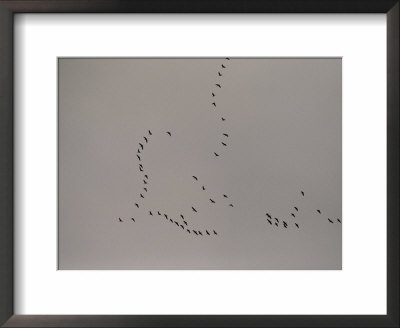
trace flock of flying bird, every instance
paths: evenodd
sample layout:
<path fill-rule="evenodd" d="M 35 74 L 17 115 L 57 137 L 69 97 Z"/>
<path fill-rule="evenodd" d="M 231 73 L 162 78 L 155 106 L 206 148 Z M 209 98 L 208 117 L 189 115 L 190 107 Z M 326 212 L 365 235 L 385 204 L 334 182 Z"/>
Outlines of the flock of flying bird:
<path fill-rule="evenodd" d="M 275 227 L 279 227 L 280 222 L 282 224 L 283 228 L 287 229 L 288 228 L 290 223 L 288 223 L 289 219 L 285 219 L 285 220 L 277 218 L 278 217 L 272 217 L 270 213 L 266 212 L 268 213 L 265 214 L 267 218 L 266 217 L 267 224 L 268 224 Z M 291 211 L 290 215 L 290 219 L 296 228 L 299 229 L 300 227 L 298 222 L 299 214 L 300 214 L 298 206 L 293 206 L 293 211 Z M 331 218 L 327 218 L 328 222 L 332 223 L 341 223 L 341 219 L 337 218 L 333 220 Z M 316 213 L 320 215 L 322 215 L 322 213 L 320 209 L 316 209 Z M 306 197 L 304 191 L 300 191 L 302 197 Z"/>
<path fill-rule="evenodd" d="M 158 210 L 148 209 L 148 215 L 153 217 L 158 216 L 164 219 L 164 221 L 172 224 L 179 230 L 195 236 L 218 236 L 218 232 L 212 228 L 203 229 L 201 230 L 188 221 L 189 215 L 180 214 L 174 217 Z M 145 148 L 154 134 L 149 129 L 147 135 L 143 136 L 143 141 L 139 142 L 139 146 L 136 155 L 138 162 L 139 173 L 143 175 L 143 190 L 139 195 L 139 200 L 133 203 L 137 210 L 141 208 L 140 202 L 148 192 L 149 181 L 149 177 L 143 164 L 143 160 Z M 225 58 L 224 62 L 220 64 L 217 74 L 218 81 L 214 85 L 211 95 L 211 100 L 210 105 L 212 110 L 215 110 L 217 115 L 219 114 L 217 108 L 217 100 L 218 92 L 223 86 L 222 82 L 223 72 L 227 69 L 230 58 Z M 288 219 L 283 220 L 266 213 L 266 223 L 274 227 L 279 227 L 281 223 L 286 230 L 289 226 Z M 301 228 L 298 222 L 299 207 L 293 205 L 293 210 L 290 214 L 292 223 L 297 229 Z M 229 134 L 224 130 L 221 134 L 222 141 L 220 140 L 222 147 L 228 147 Z M 195 183 L 199 183 L 202 191 L 207 192 L 206 186 L 201 184 L 197 176 L 193 174 L 192 178 Z M 230 197 L 226 194 L 222 194 L 221 199 L 226 201 L 227 206 L 234 207 L 233 203 L 228 201 Z M 193 216 L 199 213 L 198 207 L 192 206 L 189 210 Z M 119 217 L 117 222 L 126 222 L 124 221 L 137 222 L 133 216 L 129 219 L 122 219 Z M 221 150 L 213 151 L 214 157 L 220 157 Z M 216 199 L 207 196 L 209 200 L 210 204 L 216 204 Z M 328 218 L 329 223 L 341 223 L 340 219 L 333 220 Z M 171 131 L 166 131 L 164 135 L 172 137 Z M 220 116 L 222 122 L 226 121 L 226 117 Z M 321 215 L 321 210 L 317 209 L 316 212 Z M 302 198 L 306 194 L 301 191 Z"/>

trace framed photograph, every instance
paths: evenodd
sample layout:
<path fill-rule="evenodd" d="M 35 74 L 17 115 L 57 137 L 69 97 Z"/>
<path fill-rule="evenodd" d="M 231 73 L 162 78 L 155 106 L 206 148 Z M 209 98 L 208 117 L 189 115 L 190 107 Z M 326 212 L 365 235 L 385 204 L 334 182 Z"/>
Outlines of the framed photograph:
<path fill-rule="evenodd" d="M 398 327 L 399 173 L 399 1 L 283 1 L 186 2 L 88 1 L 0 1 L 1 135 L 0 323 L 5 327 L 194 326 L 246 326 L 287 327 L 313 326 Z"/>

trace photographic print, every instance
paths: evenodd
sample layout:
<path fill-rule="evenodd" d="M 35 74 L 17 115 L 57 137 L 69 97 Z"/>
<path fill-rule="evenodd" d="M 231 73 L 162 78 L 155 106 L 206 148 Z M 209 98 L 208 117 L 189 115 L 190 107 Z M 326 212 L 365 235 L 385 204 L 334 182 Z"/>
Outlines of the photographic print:
<path fill-rule="evenodd" d="M 342 263 L 342 58 L 250 58 L 223 57 L 219 58 L 58 58 L 58 270 L 341 270 Z"/>

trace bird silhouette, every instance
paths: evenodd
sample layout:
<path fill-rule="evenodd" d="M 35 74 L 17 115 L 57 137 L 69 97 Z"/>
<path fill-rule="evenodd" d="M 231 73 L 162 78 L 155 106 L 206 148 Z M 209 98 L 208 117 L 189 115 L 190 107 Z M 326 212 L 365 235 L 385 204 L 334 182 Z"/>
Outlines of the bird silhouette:
<path fill-rule="evenodd" d="M 169 219 L 172 224 L 173 222 L 173 220 L 171 219 Z"/>
<path fill-rule="evenodd" d="M 234 207 L 233 204 L 229 204 L 230 207 Z"/>
<path fill-rule="evenodd" d="M 171 132 L 167 131 L 169 132 L 165 132 L 170 136 L 171 136 Z"/>
<path fill-rule="evenodd" d="M 148 179 L 148 175 L 146 174 L 143 176 L 147 179 Z"/>
<path fill-rule="evenodd" d="M 137 153 L 140 154 L 141 154 L 141 152 L 139 148 L 138 147 Z"/>
<path fill-rule="evenodd" d="M 213 232 L 215 235 L 218 235 L 216 231 L 214 229 Z"/>
<path fill-rule="evenodd" d="M 317 211 L 320 215 L 321 213 L 321 212 L 318 208 Z"/>
<path fill-rule="evenodd" d="M 205 188 L 206 187 L 202 186 L 202 190 L 205 190 Z"/>
<path fill-rule="evenodd" d="M 147 144 L 148 142 L 148 140 L 145 136 L 144 139 Z"/>
<path fill-rule="evenodd" d="M 214 203 L 216 202 L 214 200 L 210 198 L 210 200 L 213 204 Z"/>
<path fill-rule="evenodd" d="M 228 134 L 224 133 L 222 134 L 226 137 L 230 136 Z"/>
<path fill-rule="evenodd" d="M 140 194 L 140 197 L 143 198 L 144 198 L 143 194 Z"/>
<path fill-rule="evenodd" d="M 224 59 L 229 60 L 231 59 L 227 57 L 227 58 Z"/>
<path fill-rule="evenodd" d="M 287 228 L 287 224 L 284 220 L 283 223 L 283 224 L 285 228 Z"/>
<path fill-rule="evenodd" d="M 268 213 L 266 213 L 266 216 L 270 218 L 271 219 L 272 219 L 271 215 Z"/>
<path fill-rule="evenodd" d="M 168 215 L 166 214 L 164 214 L 164 216 L 167 220 L 168 219 Z"/>
<path fill-rule="evenodd" d="M 302 196 L 306 195 L 304 193 L 304 191 L 301 191 Z"/>
<path fill-rule="evenodd" d="M 192 206 L 192 210 L 197 213 L 197 210 L 193 207 Z"/>
<path fill-rule="evenodd" d="M 221 67 L 223 68 L 227 68 L 222 64 Z"/>
<path fill-rule="evenodd" d="M 134 218 L 132 216 L 131 220 L 135 222 L 136 222 Z"/>
<path fill-rule="evenodd" d="M 296 222 L 295 225 L 298 229 L 299 227 L 299 226 Z"/>
<path fill-rule="evenodd" d="M 123 222 L 124 221 L 120 218 L 119 217 L 119 222 Z"/>
<path fill-rule="evenodd" d="M 332 220 L 328 218 L 328 220 L 331 224 L 332 223 L 334 222 Z"/>
<path fill-rule="evenodd" d="M 275 222 L 275 226 L 279 227 L 278 226 L 278 223 Z"/>
<path fill-rule="evenodd" d="M 206 230 L 206 234 L 209 235 L 211 234 L 207 231 L 209 230 Z"/>
<path fill-rule="evenodd" d="M 139 155 L 137 155 L 138 160 L 141 161 L 141 159 Z"/>
<path fill-rule="evenodd" d="M 202 232 L 200 231 L 197 232 L 201 235 L 202 235 Z"/>
<path fill-rule="evenodd" d="M 291 213 L 292 216 L 295 217 L 295 214 Z"/>
<path fill-rule="evenodd" d="M 139 143 L 140 146 L 143 151 L 144 147 L 142 143 Z"/>
<path fill-rule="evenodd" d="M 144 184 L 147 184 L 147 181 L 145 180 L 143 180 Z"/>
<path fill-rule="evenodd" d="M 184 218 L 184 217 L 181 213 L 180 216 L 183 220 Z"/>
<path fill-rule="evenodd" d="M 149 129 L 148 131 L 149 135 L 152 135 L 152 133 Z"/>
<path fill-rule="evenodd" d="M 227 120 L 223 117 L 221 117 L 221 120 L 223 121 Z"/>
<path fill-rule="evenodd" d="M 227 144 L 223 142 L 221 142 L 223 146 L 227 146 Z"/>
<path fill-rule="evenodd" d="M 158 210 L 157 213 L 158 215 L 162 215 L 161 214 Z"/>
<path fill-rule="evenodd" d="M 146 193 L 148 191 L 146 187 L 142 188 L 145 190 Z"/>
<path fill-rule="evenodd" d="M 212 93 L 212 97 L 215 97 L 215 95 L 216 94 Z"/>
<path fill-rule="evenodd" d="M 219 76 L 223 76 L 222 75 L 219 71 L 218 74 Z"/>
<path fill-rule="evenodd" d="M 192 230 L 194 234 L 195 233 L 197 235 L 199 234 L 194 230 Z"/>
<path fill-rule="evenodd" d="M 179 226 L 179 223 L 176 221 L 173 222 L 178 226 Z"/>
<path fill-rule="evenodd" d="M 296 207 L 293 208 L 297 211 L 298 211 L 298 208 Z"/>
<path fill-rule="evenodd" d="M 184 226 L 182 225 L 179 226 L 183 229 L 184 229 Z"/>
<path fill-rule="evenodd" d="M 135 205 L 138 209 L 139 207 L 139 206 L 136 202 Z"/>
<path fill-rule="evenodd" d="M 221 85 L 219 84 L 214 84 L 217 86 L 220 88 L 221 88 Z"/>
<path fill-rule="evenodd" d="M 227 198 L 229 197 L 225 194 L 223 194 L 224 199 L 225 198 Z"/>
<path fill-rule="evenodd" d="M 219 155 L 219 153 L 218 155 L 215 151 L 214 154 L 217 158 Z"/>
<path fill-rule="evenodd" d="M 198 178 L 195 176 L 191 176 L 197 181 L 198 181 Z"/>
<path fill-rule="evenodd" d="M 140 172 L 143 172 L 143 169 L 139 167 Z"/>
<path fill-rule="evenodd" d="M 186 221 L 185 220 L 183 221 L 186 226 L 188 225 Z"/>
<path fill-rule="evenodd" d="M 143 166 L 140 162 L 139 165 L 139 167 L 143 168 Z"/>
<path fill-rule="evenodd" d="M 215 106 L 213 107 L 216 107 L 216 103 L 214 102 L 211 104 Z"/>
<path fill-rule="evenodd" d="M 190 235 L 191 231 L 188 229 L 187 230 L 187 231 Z"/>
<path fill-rule="evenodd" d="M 269 219 L 266 220 L 268 221 L 270 225 L 272 225 L 272 221 Z"/>
<path fill-rule="evenodd" d="M 275 222 L 279 222 L 278 218 L 273 218 L 277 221 Z"/>
<path fill-rule="evenodd" d="M 336 220 L 340 223 L 341 223 L 341 220 L 339 219 Z"/>
<path fill-rule="evenodd" d="M 150 211 L 149 210 L 149 215 L 153 216 L 152 212 Z"/>

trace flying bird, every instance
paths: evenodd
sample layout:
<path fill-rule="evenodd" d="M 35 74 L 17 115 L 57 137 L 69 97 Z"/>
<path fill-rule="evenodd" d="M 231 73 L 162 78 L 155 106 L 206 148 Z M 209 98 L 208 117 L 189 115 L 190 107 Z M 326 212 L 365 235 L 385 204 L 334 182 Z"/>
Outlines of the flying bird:
<path fill-rule="evenodd" d="M 227 58 L 224 59 L 229 60 L 231 59 L 227 57 Z"/>
<path fill-rule="evenodd" d="M 188 225 L 186 221 L 185 220 L 183 221 L 185 225 Z"/>
<path fill-rule="evenodd" d="M 152 135 L 152 133 L 149 129 L 148 131 L 149 135 Z"/>
<path fill-rule="evenodd" d="M 213 107 L 216 107 L 216 103 L 215 102 L 211 103 L 215 106 Z"/>
<path fill-rule="evenodd" d="M 179 226 L 183 229 L 184 229 L 184 226 L 182 225 Z"/>
<path fill-rule="evenodd" d="M 140 197 L 143 198 L 144 198 L 143 194 L 140 194 Z"/>
<path fill-rule="evenodd" d="M 148 191 L 146 187 L 142 188 L 147 192 Z"/>
<path fill-rule="evenodd" d="M 201 231 L 198 231 L 199 234 L 202 235 Z"/>
<path fill-rule="evenodd" d="M 341 223 L 341 220 L 339 219 L 336 220 L 340 223 Z"/>
<path fill-rule="evenodd" d="M 295 225 L 298 229 L 299 227 L 299 226 L 296 222 Z"/>
<path fill-rule="evenodd" d="M 218 235 L 216 231 L 214 229 L 213 232 L 215 235 Z"/>
<path fill-rule="evenodd" d="M 170 136 L 171 136 L 171 132 L 167 131 L 166 133 Z"/>
<path fill-rule="evenodd" d="M 141 153 L 140 149 L 138 149 L 137 152 L 139 155 Z"/>
<path fill-rule="evenodd" d="M 223 121 L 227 120 L 223 117 L 221 117 L 221 120 Z"/>
<path fill-rule="evenodd" d="M 149 210 L 149 215 L 153 216 L 152 212 L 150 211 Z"/>
<path fill-rule="evenodd" d="M 173 222 L 173 220 L 171 219 L 169 219 L 172 224 Z"/>
<path fill-rule="evenodd" d="M 278 223 L 275 222 L 275 224 L 278 228 Z"/>
<path fill-rule="evenodd" d="M 268 219 L 266 220 L 268 221 L 270 225 L 272 225 L 272 221 Z"/>
<path fill-rule="evenodd" d="M 298 208 L 296 207 L 293 208 L 297 211 L 298 211 Z"/>
<path fill-rule="evenodd" d="M 197 210 L 193 207 L 192 206 L 192 210 L 197 213 Z"/>
<path fill-rule="evenodd" d="M 295 217 L 295 214 L 291 213 L 292 216 Z"/>
<path fill-rule="evenodd" d="M 124 221 L 120 218 L 119 217 L 119 222 L 123 222 Z"/>
<path fill-rule="evenodd" d="M 164 214 L 165 218 L 168 219 L 168 218 L 167 214 Z"/>
<path fill-rule="evenodd" d="M 224 133 L 222 134 L 226 137 L 230 136 L 228 134 Z"/>
<path fill-rule="evenodd" d="M 328 218 L 328 220 L 331 224 L 332 223 L 334 222 L 332 220 Z"/>
<path fill-rule="evenodd" d="M 219 71 L 218 74 L 219 76 L 223 76 L 222 75 Z"/>
<path fill-rule="evenodd" d="M 214 84 L 217 86 L 220 88 L 221 88 L 221 85 L 219 84 Z"/>
<path fill-rule="evenodd" d="M 213 204 L 214 203 L 216 202 L 214 200 L 210 198 L 210 200 Z"/>
<path fill-rule="evenodd" d="M 205 188 L 206 187 L 202 186 L 202 190 L 205 190 Z"/>
<path fill-rule="evenodd" d="M 219 155 L 219 153 L 218 155 L 215 151 L 214 154 L 217 158 Z"/>
<path fill-rule="evenodd" d="M 227 68 L 222 64 L 221 67 L 223 68 Z"/>
<path fill-rule="evenodd" d="M 197 181 L 198 181 L 198 178 L 195 176 L 191 176 Z"/>
<path fill-rule="evenodd" d="M 143 169 L 139 167 L 140 172 L 143 172 Z"/>
<path fill-rule="evenodd" d="M 177 226 L 179 226 L 179 223 L 176 221 L 174 221 Z"/>
<path fill-rule="evenodd" d="M 268 213 L 266 213 L 266 216 L 270 218 L 271 219 L 272 219 L 271 215 Z"/>
<path fill-rule="evenodd" d="M 209 230 L 206 230 L 206 234 L 209 235 L 211 234 L 207 231 Z"/>
<path fill-rule="evenodd" d="M 304 196 L 304 191 L 301 191 L 302 196 Z"/>
<path fill-rule="evenodd" d="M 233 204 L 229 204 L 230 207 L 234 207 Z"/>
<path fill-rule="evenodd" d="M 318 208 L 317 211 L 320 215 L 321 213 L 321 212 Z"/>
<path fill-rule="evenodd" d="M 135 205 L 138 209 L 139 207 L 139 206 L 136 202 Z"/>
<path fill-rule="evenodd" d="M 147 181 L 145 180 L 143 180 L 144 184 L 147 184 Z"/>
<path fill-rule="evenodd" d="M 223 146 L 227 146 L 227 144 L 223 142 L 221 142 Z"/>
<path fill-rule="evenodd" d="M 212 96 L 215 97 L 215 95 L 216 94 L 212 93 Z"/>
<path fill-rule="evenodd" d="M 275 222 L 279 222 L 280 221 L 276 218 L 273 218 L 277 221 Z"/>
<path fill-rule="evenodd" d="M 141 159 L 139 155 L 137 155 L 138 160 L 141 161 Z"/>
<path fill-rule="evenodd" d="M 135 220 L 132 216 L 131 220 L 135 222 Z"/>
<path fill-rule="evenodd" d="M 190 235 L 191 231 L 188 229 L 187 230 L 187 231 Z"/>
<path fill-rule="evenodd" d="M 285 228 L 287 228 L 287 224 L 284 220 L 283 223 L 283 224 Z"/>
<path fill-rule="evenodd" d="M 161 214 L 158 210 L 157 213 L 158 215 L 162 215 Z"/>
<path fill-rule="evenodd" d="M 148 179 L 148 175 L 146 174 L 143 176 L 147 179 Z"/>
<path fill-rule="evenodd" d="M 180 216 L 183 220 L 184 218 L 184 217 L 181 213 Z"/>
<path fill-rule="evenodd" d="M 199 234 L 194 230 L 192 230 L 194 234 L 195 233 L 197 235 Z"/>
<path fill-rule="evenodd" d="M 148 140 L 145 136 L 144 139 L 147 144 L 148 142 Z"/>
<path fill-rule="evenodd" d="M 140 146 L 143 151 L 144 147 L 142 143 L 139 143 Z"/>

